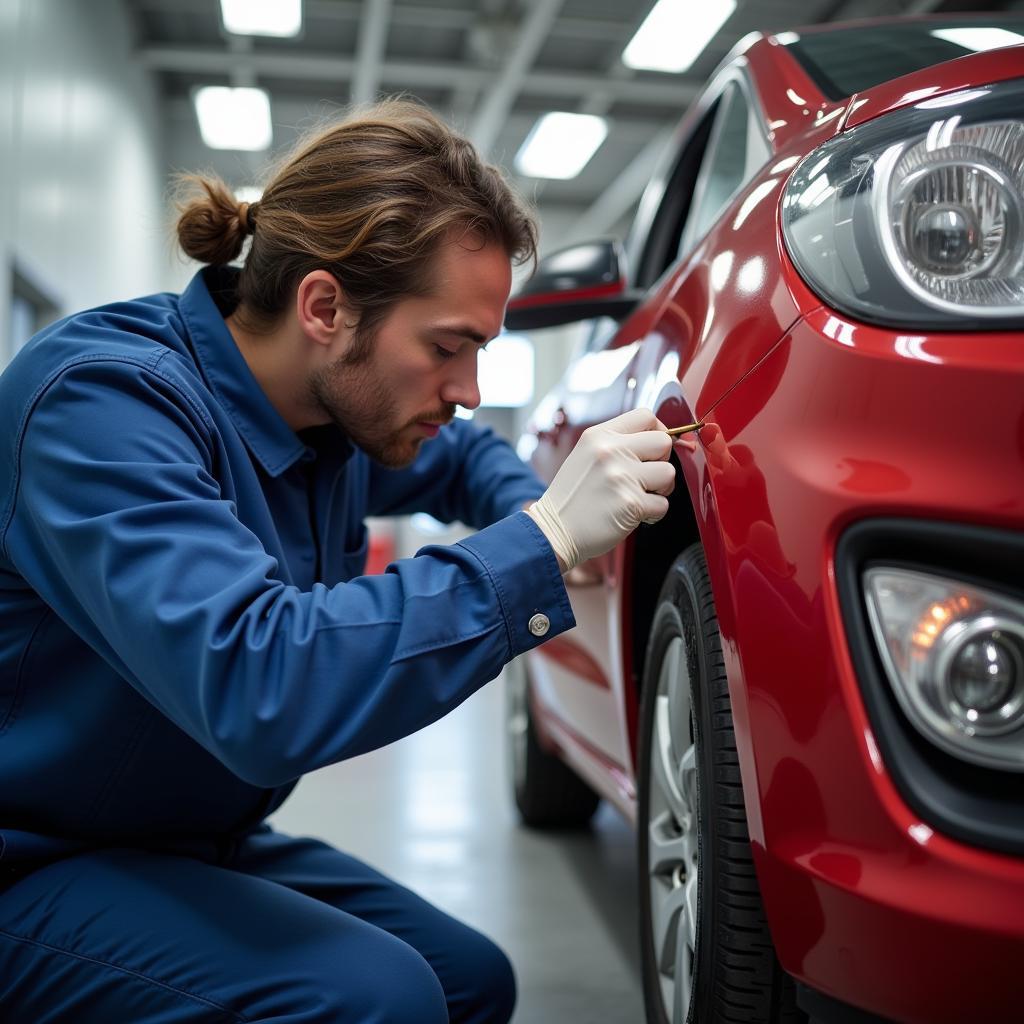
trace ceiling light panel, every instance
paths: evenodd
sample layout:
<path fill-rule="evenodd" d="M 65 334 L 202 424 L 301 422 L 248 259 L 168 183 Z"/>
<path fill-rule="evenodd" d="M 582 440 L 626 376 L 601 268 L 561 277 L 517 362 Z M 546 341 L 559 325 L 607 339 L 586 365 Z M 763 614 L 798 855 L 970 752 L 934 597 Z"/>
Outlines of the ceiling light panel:
<path fill-rule="evenodd" d="M 232 34 L 283 37 L 293 37 L 299 35 L 302 28 L 302 9 L 301 0 L 221 0 L 221 15 L 225 30 Z"/>
<path fill-rule="evenodd" d="M 264 90 L 255 88 L 234 88 L 218 86 L 198 88 L 193 97 L 203 142 L 212 149 L 256 151 L 268 149 L 273 141 L 268 94 Z"/>
<path fill-rule="evenodd" d="M 688 70 L 737 8 L 735 0 L 700 0 L 699 4 L 688 0 L 658 0 L 622 54 L 622 62 L 630 68 L 677 73 Z"/>
<path fill-rule="evenodd" d="M 528 177 L 566 180 L 576 177 L 586 165 L 607 136 L 608 126 L 604 119 L 596 116 L 562 112 L 552 112 L 542 116 L 536 123 L 517 154 L 514 161 L 517 172 Z"/>

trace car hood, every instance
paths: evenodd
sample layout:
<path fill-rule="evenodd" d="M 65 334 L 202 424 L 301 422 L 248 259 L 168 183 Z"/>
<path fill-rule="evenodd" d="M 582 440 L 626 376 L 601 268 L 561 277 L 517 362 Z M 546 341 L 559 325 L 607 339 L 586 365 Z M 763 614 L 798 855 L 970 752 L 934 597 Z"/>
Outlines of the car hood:
<path fill-rule="evenodd" d="M 980 88 L 987 84 L 1017 77 L 1024 77 L 1024 46 L 1013 46 L 964 56 L 881 84 L 851 97 L 842 126 L 843 130 L 855 127 L 891 111 L 929 99 L 970 88 Z"/>

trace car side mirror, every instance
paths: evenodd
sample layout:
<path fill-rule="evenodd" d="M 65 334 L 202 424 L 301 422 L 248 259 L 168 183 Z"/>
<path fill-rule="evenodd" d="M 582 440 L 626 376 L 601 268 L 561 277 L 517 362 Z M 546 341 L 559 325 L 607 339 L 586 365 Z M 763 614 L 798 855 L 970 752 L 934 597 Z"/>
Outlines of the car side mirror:
<path fill-rule="evenodd" d="M 508 330 L 517 331 L 567 324 L 603 316 L 622 319 L 634 309 L 642 296 L 641 292 L 627 288 L 623 252 L 620 244 L 613 240 L 600 240 L 563 249 L 549 255 L 539 262 L 536 272 L 512 297 L 506 310 L 505 325 Z"/>

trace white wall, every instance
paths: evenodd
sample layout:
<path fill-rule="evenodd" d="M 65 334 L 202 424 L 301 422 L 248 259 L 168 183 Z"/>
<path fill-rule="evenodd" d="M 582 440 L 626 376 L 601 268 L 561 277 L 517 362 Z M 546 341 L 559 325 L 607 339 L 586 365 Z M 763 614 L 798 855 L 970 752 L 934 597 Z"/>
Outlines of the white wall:
<path fill-rule="evenodd" d="M 61 313 L 166 288 L 175 278 L 165 219 L 165 170 L 159 109 L 153 84 L 132 59 L 130 27 L 121 0 L 0 0 L 0 333 L 0 366 L 11 356 L 8 334 L 11 269 L 14 265 L 53 300 Z"/>

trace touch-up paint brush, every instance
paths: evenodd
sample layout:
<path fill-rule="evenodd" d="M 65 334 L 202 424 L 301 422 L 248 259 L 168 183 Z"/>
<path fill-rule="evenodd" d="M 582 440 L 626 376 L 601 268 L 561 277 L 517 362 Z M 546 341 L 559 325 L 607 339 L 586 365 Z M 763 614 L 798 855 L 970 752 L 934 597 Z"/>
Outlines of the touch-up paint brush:
<path fill-rule="evenodd" d="M 667 429 L 667 434 L 672 437 L 696 431 L 700 429 L 705 425 L 704 421 L 700 421 L 694 423 Z"/>

